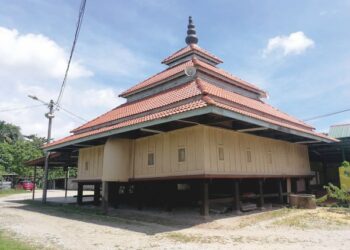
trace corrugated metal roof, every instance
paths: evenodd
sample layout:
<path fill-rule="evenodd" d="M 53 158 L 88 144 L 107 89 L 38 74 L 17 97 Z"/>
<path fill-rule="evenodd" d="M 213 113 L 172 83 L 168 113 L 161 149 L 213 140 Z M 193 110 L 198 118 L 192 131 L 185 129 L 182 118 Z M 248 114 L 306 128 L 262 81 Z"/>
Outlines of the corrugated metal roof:
<path fill-rule="evenodd" d="M 343 124 L 339 125 L 335 125 L 331 126 L 329 132 L 329 136 L 330 136 L 334 138 L 341 138 L 350 137 L 350 124 Z"/>

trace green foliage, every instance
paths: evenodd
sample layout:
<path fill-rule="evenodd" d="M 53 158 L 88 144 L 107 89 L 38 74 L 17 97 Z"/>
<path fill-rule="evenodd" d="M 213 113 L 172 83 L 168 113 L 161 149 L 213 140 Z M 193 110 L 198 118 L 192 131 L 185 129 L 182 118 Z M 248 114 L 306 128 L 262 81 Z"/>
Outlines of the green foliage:
<path fill-rule="evenodd" d="M 45 139 L 34 135 L 26 136 L 22 136 L 19 127 L 5 122 L 0 120 L 0 173 L 11 173 L 13 172 L 23 176 L 30 176 L 32 172 L 30 168 L 24 166 L 24 162 L 40 157 L 44 155 L 41 148 Z"/>
<path fill-rule="evenodd" d="M 24 162 L 35 159 L 43 156 L 42 145 L 46 142 L 46 138 L 33 135 L 23 136 L 20 132 L 20 127 L 7 123 L 3 121 L 0 121 L 0 179 L 2 174 L 9 173 L 16 173 L 22 177 L 29 177 L 33 176 L 33 168 L 24 166 Z M 61 178 L 65 176 L 64 168 L 59 168 L 55 169 L 50 169 L 48 179 L 51 180 L 57 178 Z M 40 188 L 42 186 L 43 170 L 42 168 L 37 168 L 37 184 Z M 76 167 L 69 169 L 69 177 L 76 177 L 77 173 Z"/>
<path fill-rule="evenodd" d="M 20 129 L 19 127 L 9 123 L 7 123 L 4 121 L 0 121 L 0 143 L 4 143 L 5 142 L 9 143 L 13 143 L 20 139 L 24 138 L 23 137 L 20 131 Z"/>
<path fill-rule="evenodd" d="M 327 196 L 335 199 L 338 201 L 339 205 L 349 205 L 350 203 L 350 195 L 347 191 L 336 186 L 331 183 L 329 183 L 328 186 L 324 186 L 327 192 Z"/>
<path fill-rule="evenodd" d="M 8 233 L 7 234 L 2 231 L 0 231 L 0 249 L 13 250 L 32 250 L 37 249 L 38 246 L 34 246 L 25 242 L 22 241 L 12 236 Z"/>
<path fill-rule="evenodd" d="M 42 150 L 36 145 L 32 141 L 24 140 L 19 140 L 14 143 L 10 144 L 6 142 L 0 144 L 0 165 L 5 171 L 9 173 L 14 172 L 20 175 L 30 175 L 31 170 L 24 166 L 24 162 L 43 156 Z"/>
<path fill-rule="evenodd" d="M 350 167 L 350 163 L 347 161 L 343 161 L 341 165 L 341 167 L 346 167 L 344 168 Z"/>
<path fill-rule="evenodd" d="M 327 194 L 323 196 L 317 199 L 316 198 L 316 203 L 319 204 L 321 204 L 325 202 L 326 200 L 327 202 L 328 196 Z"/>
<path fill-rule="evenodd" d="M 344 175 L 348 177 L 350 177 L 350 163 L 347 161 L 343 161 L 341 165 L 342 168 L 343 166 L 344 170 Z"/>

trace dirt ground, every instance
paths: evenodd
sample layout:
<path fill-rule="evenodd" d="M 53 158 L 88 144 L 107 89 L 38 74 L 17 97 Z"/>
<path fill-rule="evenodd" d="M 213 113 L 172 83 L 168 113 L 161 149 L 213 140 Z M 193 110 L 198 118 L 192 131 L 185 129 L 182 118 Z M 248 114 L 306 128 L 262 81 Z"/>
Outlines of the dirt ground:
<path fill-rule="evenodd" d="M 222 215 L 213 215 L 204 219 L 197 215 L 197 211 L 178 209 L 170 213 L 154 209 L 147 209 L 140 211 L 133 209 L 122 209 L 112 210 L 109 216 L 102 215 L 98 209 L 87 206 L 82 208 L 72 205 L 52 205 L 44 207 L 37 202 L 28 202 L 24 200 L 32 198 L 30 193 L 26 193 L 0 198 L 0 230 L 7 232 L 25 241 L 52 249 L 230 249 L 318 249 L 350 249 L 350 209 L 341 209 L 319 208 L 315 210 L 299 210 L 283 208 L 238 216 L 230 214 Z M 63 191 L 49 191 L 50 201 L 58 200 L 62 201 Z M 70 197 L 76 192 L 69 192 Z M 41 195 L 39 190 L 36 195 Z"/>

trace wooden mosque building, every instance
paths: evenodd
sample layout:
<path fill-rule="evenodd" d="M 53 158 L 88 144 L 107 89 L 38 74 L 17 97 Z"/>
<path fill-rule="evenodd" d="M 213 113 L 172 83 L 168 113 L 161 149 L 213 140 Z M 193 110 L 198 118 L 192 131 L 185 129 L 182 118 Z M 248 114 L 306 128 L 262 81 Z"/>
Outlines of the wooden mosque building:
<path fill-rule="evenodd" d="M 223 62 L 220 58 L 199 47 L 194 24 L 190 16 L 185 47 L 177 51 L 161 62 L 166 65 L 166 69 L 123 92 L 120 96 L 127 99 L 125 103 L 73 130 L 71 135 L 46 145 L 44 150 L 78 156 L 78 203 L 82 202 L 84 185 L 95 185 L 95 202 L 99 202 L 100 190 L 103 204 L 116 206 L 124 202 L 136 204 L 140 207 L 153 203 L 170 208 L 179 204 L 189 204 L 200 206 L 202 214 L 207 215 L 211 203 L 216 200 L 228 200 L 234 211 L 238 211 L 247 193 L 259 206 L 263 206 L 266 199 L 275 197 L 278 202 L 284 202 L 288 192 L 304 191 L 311 176 L 307 144 L 318 142 L 328 143 L 335 140 L 322 134 L 315 132 L 313 127 L 269 105 L 262 100 L 268 95 L 265 91 L 219 68 L 218 65 Z"/>

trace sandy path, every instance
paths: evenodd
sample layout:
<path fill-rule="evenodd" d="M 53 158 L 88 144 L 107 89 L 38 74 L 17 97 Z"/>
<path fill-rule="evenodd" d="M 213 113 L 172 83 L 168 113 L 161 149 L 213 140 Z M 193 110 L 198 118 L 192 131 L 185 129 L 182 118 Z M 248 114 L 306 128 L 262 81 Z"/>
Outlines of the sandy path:
<path fill-rule="evenodd" d="M 159 213 L 148 211 L 143 212 L 124 210 L 119 212 L 117 220 L 79 215 L 43 213 L 42 211 L 35 211 L 15 201 L 31 198 L 30 193 L 0 198 L 0 229 L 6 230 L 35 243 L 39 243 L 50 248 L 59 249 L 205 249 L 227 249 L 233 247 L 237 249 L 349 249 L 350 243 L 350 213 L 342 214 L 333 213 L 329 214 L 320 209 L 311 211 L 301 210 L 296 210 L 284 212 L 277 212 L 273 217 L 268 213 L 263 213 L 237 217 L 233 216 L 215 216 L 206 221 L 197 216 L 176 211 L 171 214 L 163 212 Z M 302 222 L 291 227 L 283 224 L 285 219 L 288 223 L 295 223 L 295 216 L 307 219 L 306 223 Z M 62 196 L 63 191 L 49 191 L 49 197 Z M 138 219 L 127 217 L 131 214 L 136 215 Z M 171 220 L 171 224 L 167 225 L 167 219 Z M 183 221 L 191 223 L 184 226 Z M 174 222 L 179 221 L 178 225 Z"/>

